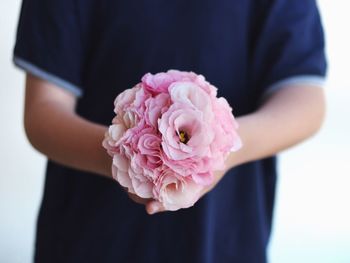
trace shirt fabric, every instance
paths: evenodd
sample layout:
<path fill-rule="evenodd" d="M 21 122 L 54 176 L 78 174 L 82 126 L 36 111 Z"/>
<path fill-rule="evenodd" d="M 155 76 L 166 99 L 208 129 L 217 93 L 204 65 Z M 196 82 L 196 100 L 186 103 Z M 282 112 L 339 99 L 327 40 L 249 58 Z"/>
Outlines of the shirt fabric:
<path fill-rule="evenodd" d="M 127 1 L 109 0 L 23 0 L 14 55 L 15 64 L 26 71 L 66 89 L 79 97 L 76 110 L 79 115 L 93 122 L 109 125 L 113 117 L 113 101 L 117 94 L 135 85 L 146 72 L 154 73 L 174 69 L 196 72 L 203 75 L 218 88 L 218 95 L 226 97 L 237 117 L 255 111 L 264 97 L 280 88 L 293 84 L 306 84 L 321 85 L 326 71 L 323 32 L 315 0 L 294 1 L 284 0 L 195 0 L 191 1 L 131 0 Z M 202 198 L 192 208 L 148 216 L 143 207 L 129 200 L 126 194 L 116 182 L 93 174 L 65 167 L 49 160 L 47 164 L 45 187 L 37 224 L 35 251 L 35 262 L 102 262 L 196 262 L 200 263 L 249 262 L 267 262 L 266 251 L 271 231 L 276 179 L 276 158 L 272 157 L 240 165 L 230 170 L 213 190 Z"/>

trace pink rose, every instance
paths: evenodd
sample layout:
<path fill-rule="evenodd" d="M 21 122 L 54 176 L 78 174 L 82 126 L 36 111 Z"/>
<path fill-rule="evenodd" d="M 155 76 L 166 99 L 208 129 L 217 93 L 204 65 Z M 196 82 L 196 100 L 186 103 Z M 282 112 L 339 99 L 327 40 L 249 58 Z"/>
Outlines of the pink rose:
<path fill-rule="evenodd" d="M 155 95 L 161 93 L 166 93 L 168 92 L 168 88 L 171 83 L 175 81 L 173 77 L 170 75 L 166 73 L 162 72 L 163 73 L 158 73 L 154 75 L 150 73 L 145 74 L 142 78 L 142 85 L 143 83 L 145 89 L 151 93 Z"/>
<path fill-rule="evenodd" d="M 143 170 L 138 166 L 134 164 L 134 159 L 130 161 L 126 156 L 121 153 L 119 154 L 115 154 L 113 158 L 112 174 L 113 178 L 119 182 L 123 187 L 127 188 L 128 192 L 135 194 L 143 198 L 152 198 L 153 196 L 152 190 L 153 188 L 152 180 L 143 174 Z"/>
<path fill-rule="evenodd" d="M 175 70 L 168 70 L 167 72 L 163 72 L 155 74 L 147 73 L 142 78 L 142 84 L 145 90 L 149 92 L 154 95 L 161 93 L 168 93 L 168 89 L 171 84 L 175 82 L 192 82 L 200 87 L 209 94 L 214 97 L 216 96 L 217 89 L 205 80 L 204 76 L 195 74 L 194 72 L 187 72 Z"/>
<path fill-rule="evenodd" d="M 130 161 L 123 155 L 121 154 L 115 154 L 113 157 L 112 174 L 113 178 L 118 181 L 120 185 L 128 189 L 129 192 L 134 194 L 135 193 L 134 189 L 132 185 L 131 178 L 129 174 Z"/>
<path fill-rule="evenodd" d="M 182 160 L 172 160 L 168 158 L 164 153 L 162 159 L 165 165 L 166 165 L 179 175 L 186 177 L 192 177 L 193 181 L 198 184 L 203 186 L 210 185 L 213 181 L 213 173 L 215 166 L 211 158 L 201 157 L 195 157 L 189 158 Z"/>
<path fill-rule="evenodd" d="M 167 73 L 171 75 L 175 80 L 177 82 L 191 82 L 195 84 L 205 91 L 208 94 L 212 97 L 216 97 L 217 93 L 217 88 L 215 87 L 205 80 L 205 77 L 202 75 L 198 75 L 193 72 L 184 72 L 176 70 L 169 70 Z"/>
<path fill-rule="evenodd" d="M 131 105 L 133 109 L 139 116 L 144 117 L 144 112 L 146 108 L 145 102 L 150 98 L 151 98 L 151 94 L 149 92 L 142 88 L 141 88 L 136 92 L 135 97 L 135 98 L 132 105 Z"/>
<path fill-rule="evenodd" d="M 159 135 L 155 134 L 153 128 L 145 128 L 138 134 L 137 134 L 135 142 L 136 143 L 137 153 L 132 156 L 132 159 L 138 167 L 139 171 L 141 170 L 144 175 L 150 178 L 154 178 L 154 170 L 162 165 L 161 154 L 161 139 Z"/>
<path fill-rule="evenodd" d="M 203 113 L 187 104 L 179 103 L 175 103 L 161 117 L 158 122 L 159 130 L 162 135 L 162 146 L 165 153 L 170 160 L 182 160 L 188 158 L 205 156 L 210 153 L 210 144 L 214 138 L 214 134 L 211 128 L 203 117 Z"/>
<path fill-rule="evenodd" d="M 158 120 L 165 111 L 169 108 L 170 104 L 170 98 L 169 94 L 163 93 L 162 93 L 153 98 L 150 98 L 145 101 L 146 110 L 145 115 L 145 120 L 147 124 L 155 128 L 158 128 Z"/>
<path fill-rule="evenodd" d="M 189 178 L 184 177 L 177 175 L 170 170 L 164 167 L 159 175 L 154 188 L 154 195 L 163 205 L 166 210 L 173 211 L 177 210 L 181 208 L 187 208 L 194 205 L 195 202 L 199 199 L 201 191 L 203 187 L 195 183 Z"/>
<path fill-rule="evenodd" d="M 134 150 L 138 148 L 132 145 L 135 141 L 127 141 L 120 147 L 120 151 L 115 153 L 113 157 L 113 168 L 112 172 L 113 176 L 122 186 L 127 188 L 129 192 L 136 194 L 143 198 L 153 198 L 152 191 L 153 186 L 152 179 L 152 170 L 158 167 L 160 162 L 159 155 L 156 150 L 157 146 L 157 142 L 152 142 L 144 135 L 138 138 L 137 136 L 136 143 L 138 139 L 141 146 L 143 144 L 144 149 L 148 149 L 149 152 L 155 156 L 139 154 Z M 158 149 L 159 147 L 159 141 L 158 143 Z"/>
<path fill-rule="evenodd" d="M 126 111 L 127 109 L 135 99 L 136 93 L 137 91 L 141 89 L 140 85 L 136 85 L 135 87 L 131 89 L 127 89 L 118 95 L 114 101 L 115 108 L 114 112 L 117 114 Z"/>
<path fill-rule="evenodd" d="M 213 117 L 212 106 L 212 102 L 210 96 L 196 84 L 191 82 L 175 82 L 169 87 L 169 91 L 171 99 L 174 103 L 181 103 L 186 104 L 195 108 L 204 114 L 203 118 L 208 122 L 211 122 Z"/>
<path fill-rule="evenodd" d="M 224 152 L 237 151 L 242 147 L 242 143 L 239 136 L 237 132 L 238 124 L 232 114 L 232 109 L 225 98 L 217 98 L 213 108 L 215 115 L 216 125 L 214 126 L 216 134 L 214 140 L 213 147 L 217 148 L 218 151 Z"/>
<path fill-rule="evenodd" d="M 213 183 L 214 171 L 224 168 L 225 161 L 230 151 L 237 151 L 242 145 L 237 132 L 238 126 L 232 114 L 232 109 L 224 98 L 217 98 L 217 89 L 202 76 L 191 72 L 185 72 L 174 70 L 153 74 L 148 73 L 142 78 L 142 82 L 118 95 L 115 101 L 115 109 L 116 116 L 105 135 L 103 145 L 113 158 L 112 172 L 113 178 L 130 192 L 144 198 L 152 198 L 162 202 L 165 208 L 169 210 L 175 210 L 192 206 L 198 200 L 204 187 Z"/>
<path fill-rule="evenodd" d="M 130 179 L 131 177 L 131 182 L 133 190 L 136 194 L 142 198 L 153 198 L 153 194 L 152 191 L 153 187 L 152 178 L 151 178 L 145 174 L 144 169 L 140 166 L 137 164 L 137 160 L 136 159 L 138 155 L 134 155 L 132 159 L 131 160 L 129 169 L 128 171 Z"/>
<path fill-rule="evenodd" d="M 110 126 L 108 130 L 105 134 L 105 140 L 103 141 L 103 145 L 107 150 L 108 153 L 112 156 L 116 153 L 120 152 L 118 146 L 117 148 L 117 143 L 121 138 L 124 134 L 126 130 L 126 127 L 122 121 L 120 121 L 116 116 L 112 121 L 114 124 Z"/>

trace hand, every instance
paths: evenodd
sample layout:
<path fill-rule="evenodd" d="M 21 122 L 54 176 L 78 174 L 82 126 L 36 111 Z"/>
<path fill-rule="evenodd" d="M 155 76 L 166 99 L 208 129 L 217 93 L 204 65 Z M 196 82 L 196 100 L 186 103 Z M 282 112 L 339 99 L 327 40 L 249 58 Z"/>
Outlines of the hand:
<path fill-rule="evenodd" d="M 134 194 L 127 192 L 129 193 L 127 193 L 130 199 L 131 199 L 135 202 L 142 205 L 148 205 L 146 204 L 150 202 L 154 200 L 149 198 L 148 199 L 142 198 Z"/>
<path fill-rule="evenodd" d="M 223 177 L 229 169 L 233 168 L 239 164 L 239 162 L 237 162 L 237 152 L 232 152 L 227 158 L 225 162 L 226 169 L 219 171 L 214 172 L 214 179 L 213 183 L 203 188 L 197 201 L 201 198 L 207 193 L 211 191 Z M 150 215 L 161 212 L 169 211 L 164 208 L 164 207 L 162 203 L 153 199 L 149 198 L 148 199 L 142 198 L 134 194 L 128 192 L 128 188 L 122 187 L 127 193 L 130 199 L 131 199 L 135 202 L 142 205 L 145 205 L 146 212 Z"/>
<path fill-rule="evenodd" d="M 146 198 L 148 199 L 140 197 L 135 194 L 128 192 L 128 189 L 127 188 L 120 185 L 120 186 L 128 195 L 130 199 L 134 201 L 134 202 L 142 205 L 146 205 L 148 203 L 154 199 Z"/>
<path fill-rule="evenodd" d="M 203 197 L 206 193 L 210 192 L 224 176 L 228 170 L 238 165 L 237 158 L 237 152 L 232 152 L 227 158 L 225 162 L 226 169 L 219 171 L 214 172 L 214 179 L 213 183 L 202 189 L 200 196 L 198 200 Z M 167 211 L 163 206 L 162 203 L 153 199 L 147 198 L 149 199 L 142 198 L 134 194 L 129 193 L 127 188 L 122 187 L 124 188 L 124 189 L 128 194 L 130 198 L 131 199 L 135 202 L 139 204 L 145 205 L 145 210 L 146 208 L 147 213 L 151 215 L 157 213 Z"/>
<path fill-rule="evenodd" d="M 137 200 L 143 203 L 145 205 L 147 213 L 151 215 L 157 213 L 167 211 L 163 206 L 161 202 L 153 200 L 150 200 L 146 201 L 146 199 L 144 199 L 140 198 L 143 200 Z M 226 171 L 216 171 L 218 172 L 214 172 L 214 182 L 210 185 L 202 189 L 199 199 L 203 197 L 204 195 L 212 190 L 223 177 L 225 175 Z M 133 200 L 136 202 L 134 199 Z"/>

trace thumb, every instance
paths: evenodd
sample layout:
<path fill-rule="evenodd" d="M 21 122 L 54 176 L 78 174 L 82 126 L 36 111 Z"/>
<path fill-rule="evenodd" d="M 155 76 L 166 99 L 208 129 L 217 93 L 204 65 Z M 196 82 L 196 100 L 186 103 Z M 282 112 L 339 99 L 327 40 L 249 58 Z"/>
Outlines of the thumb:
<path fill-rule="evenodd" d="M 163 205 L 163 204 L 158 201 L 151 201 L 146 204 L 146 209 L 147 213 L 151 215 L 159 212 L 165 211 L 165 209 Z"/>

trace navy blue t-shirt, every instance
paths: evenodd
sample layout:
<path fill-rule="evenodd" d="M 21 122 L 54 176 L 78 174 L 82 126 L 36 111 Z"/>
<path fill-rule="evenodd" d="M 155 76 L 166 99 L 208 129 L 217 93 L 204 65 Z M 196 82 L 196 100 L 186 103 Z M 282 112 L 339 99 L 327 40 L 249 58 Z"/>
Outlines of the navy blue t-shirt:
<path fill-rule="evenodd" d="M 318 11 L 314 0 L 293 1 L 289 0 L 179 0 L 175 1 L 147 0 L 23 0 L 14 55 L 15 64 L 26 71 L 68 90 L 79 97 L 76 110 L 79 115 L 94 122 L 109 125 L 113 116 L 113 101 L 117 94 L 139 82 L 145 72 L 155 73 L 172 69 L 191 71 L 202 74 L 217 87 L 219 95 L 225 97 L 232 106 L 235 114 L 239 116 L 255 111 L 264 96 L 286 86 L 296 83 L 321 85 L 326 69 L 323 32 Z M 195 204 L 192 208 L 150 216 L 146 214 L 144 207 L 132 202 L 116 182 L 96 175 L 76 170 L 48 161 L 43 199 L 38 219 L 35 252 L 35 262 L 102 262 L 136 262 L 190 262 L 194 263 L 257 262 L 266 262 L 266 250 L 270 234 L 276 181 L 275 158 L 272 157 L 238 166 L 230 170 L 214 189 Z"/>

